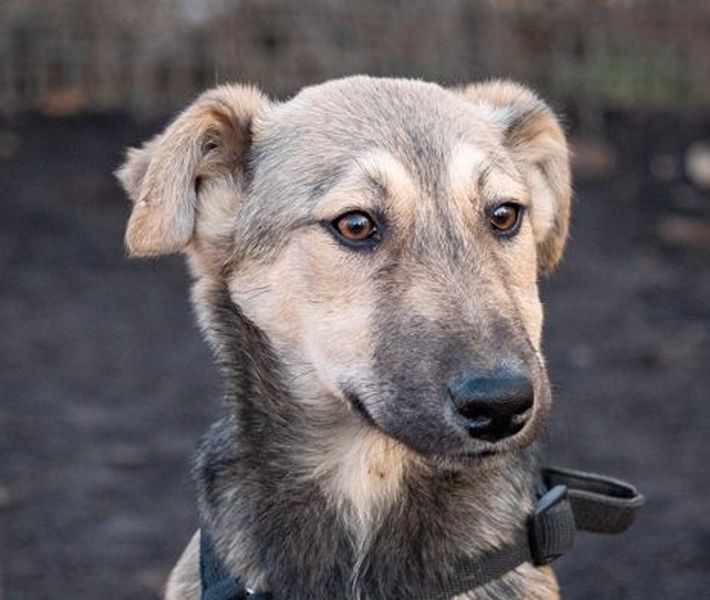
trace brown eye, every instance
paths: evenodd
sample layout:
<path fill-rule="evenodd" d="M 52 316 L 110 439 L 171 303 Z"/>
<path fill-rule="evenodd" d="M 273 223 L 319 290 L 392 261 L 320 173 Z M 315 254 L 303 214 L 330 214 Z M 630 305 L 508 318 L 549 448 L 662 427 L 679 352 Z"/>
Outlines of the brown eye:
<path fill-rule="evenodd" d="M 521 205 L 510 202 L 497 205 L 489 214 L 489 225 L 495 234 L 503 236 L 511 236 L 515 234 L 519 228 L 523 209 Z"/>
<path fill-rule="evenodd" d="M 370 239 L 376 234 L 377 230 L 376 224 L 370 216 L 363 212 L 354 211 L 345 214 L 336 219 L 333 224 L 338 234 L 345 240 L 351 242 L 363 242 Z"/>

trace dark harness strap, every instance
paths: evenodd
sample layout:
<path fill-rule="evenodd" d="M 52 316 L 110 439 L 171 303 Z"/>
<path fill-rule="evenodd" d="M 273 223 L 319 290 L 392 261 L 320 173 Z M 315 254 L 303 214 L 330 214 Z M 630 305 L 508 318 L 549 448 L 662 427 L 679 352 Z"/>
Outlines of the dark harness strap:
<path fill-rule="evenodd" d="M 474 589 L 496 579 L 526 562 L 539 566 L 545 565 L 572 549 L 576 531 L 614 534 L 623 532 L 631 525 L 644 502 L 643 496 L 632 486 L 619 480 L 590 473 L 554 467 L 544 468 L 542 473 L 544 492 L 535 504 L 528 518 L 526 530 L 521 530 L 510 544 L 472 563 L 463 560 L 456 570 L 454 577 L 438 592 L 426 597 L 435 600 L 444 600 Z"/>
<path fill-rule="evenodd" d="M 572 470 L 555 467 L 549 467 L 543 470 L 543 478 L 546 486 L 550 488 L 556 485 L 564 485 L 568 490 L 569 501 L 572 507 L 576 528 L 587 532 L 614 534 L 623 532 L 632 524 L 639 509 L 644 505 L 644 498 L 634 487 L 618 479 Z"/>
<path fill-rule="evenodd" d="M 473 562 L 464 559 L 455 567 L 453 576 L 438 589 L 426 593 L 422 598 L 429 600 L 444 600 L 472 590 L 498 578 L 527 561 L 539 566 L 548 564 L 572 548 L 576 530 L 613 534 L 622 532 L 630 526 L 645 500 L 633 486 L 615 479 L 578 471 L 551 467 L 543 470 L 542 477 L 545 488 L 528 518 L 527 527 L 518 532 L 511 543 Z M 208 532 L 203 528 L 201 532 L 200 568 L 203 600 L 271 600 L 271 593 L 249 591 L 240 580 L 227 572 L 217 557 Z"/>

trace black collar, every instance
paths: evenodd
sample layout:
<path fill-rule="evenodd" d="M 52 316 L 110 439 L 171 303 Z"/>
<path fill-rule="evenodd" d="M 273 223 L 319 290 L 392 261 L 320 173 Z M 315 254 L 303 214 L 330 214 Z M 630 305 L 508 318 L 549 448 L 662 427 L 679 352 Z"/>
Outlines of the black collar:
<path fill-rule="evenodd" d="M 634 487 L 619 480 L 578 471 L 550 467 L 542 471 L 545 488 L 528 518 L 527 527 L 519 531 L 512 542 L 500 549 L 473 562 L 463 559 L 452 577 L 443 588 L 430 591 L 422 597 L 428 600 L 445 600 L 472 590 L 498 578 L 522 564 L 529 562 L 537 566 L 548 564 L 572 548 L 576 530 L 613 534 L 623 532 L 633 521 L 644 500 Z M 208 531 L 203 527 L 201 531 L 200 568 L 203 600 L 270 600 L 272 593 L 249 590 L 239 579 L 226 570 L 217 556 Z"/>

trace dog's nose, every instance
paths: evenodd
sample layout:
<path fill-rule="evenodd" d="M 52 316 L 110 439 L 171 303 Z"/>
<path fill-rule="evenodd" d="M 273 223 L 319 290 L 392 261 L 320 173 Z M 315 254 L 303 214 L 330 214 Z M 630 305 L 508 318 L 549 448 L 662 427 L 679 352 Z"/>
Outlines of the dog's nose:
<path fill-rule="evenodd" d="M 533 387 L 529 378 L 520 371 L 508 369 L 499 369 L 488 372 L 470 372 L 456 378 L 449 386 L 449 392 L 458 416 L 471 437 L 494 442 L 518 433 L 528 420 L 534 397 Z"/>

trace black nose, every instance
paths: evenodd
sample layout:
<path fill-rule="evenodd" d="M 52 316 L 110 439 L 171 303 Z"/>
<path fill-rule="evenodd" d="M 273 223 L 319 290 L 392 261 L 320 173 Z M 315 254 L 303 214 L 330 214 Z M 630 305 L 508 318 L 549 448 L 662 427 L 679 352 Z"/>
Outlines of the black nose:
<path fill-rule="evenodd" d="M 514 435 L 522 429 L 529 418 L 529 410 L 533 404 L 534 392 L 529 378 L 518 370 L 499 369 L 488 372 L 470 372 L 456 378 L 449 386 L 449 391 L 460 420 L 464 425 L 470 436 L 492 442 Z"/>

